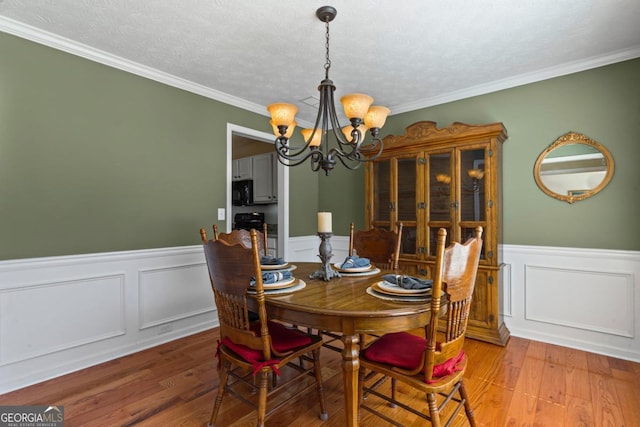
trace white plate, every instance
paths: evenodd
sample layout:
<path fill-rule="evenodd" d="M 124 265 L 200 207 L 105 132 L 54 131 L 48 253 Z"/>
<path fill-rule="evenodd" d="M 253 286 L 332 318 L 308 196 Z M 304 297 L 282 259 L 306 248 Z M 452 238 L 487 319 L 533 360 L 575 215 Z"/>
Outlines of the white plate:
<path fill-rule="evenodd" d="M 363 272 L 371 270 L 375 268 L 373 265 L 369 265 L 364 267 L 342 268 L 342 263 L 335 263 L 334 266 L 339 272 L 352 273 L 354 273 Z"/>
<path fill-rule="evenodd" d="M 409 296 L 411 295 L 403 296 L 395 296 L 382 293 L 375 291 L 371 286 L 366 289 L 367 294 L 385 300 L 397 302 L 428 302 L 431 300 L 431 296 Z"/>
<path fill-rule="evenodd" d="M 265 290 L 270 289 L 278 289 L 292 284 L 296 281 L 296 277 L 291 277 L 289 278 L 283 279 L 269 284 L 263 283 L 263 287 Z"/>
<path fill-rule="evenodd" d="M 383 280 L 376 283 L 377 287 L 382 291 L 398 295 L 399 294 L 414 295 L 422 295 L 431 294 L 431 287 L 424 289 L 407 289 L 403 288 L 398 285 Z"/>
<path fill-rule="evenodd" d="M 375 275 L 381 272 L 381 270 L 375 267 L 370 270 L 361 272 L 352 272 L 348 270 L 340 270 L 339 273 L 344 277 L 366 276 Z"/>
<path fill-rule="evenodd" d="M 298 281 L 295 285 L 280 289 L 265 289 L 265 295 L 270 296 L 275 295 L 279 295 L 291 293 L 302 289 L 306 287 L 306 283 L 302 280 L 298 280 Z M 248 293 L 255 294 L 255 290 L 249 288 Z"/>
<path fill-rule="evenodd" d="M 277 264 L 262 265 L 261 263 L 261 269 L 264 270 L 273 270 L 284 269 L 289 266 L 289 262 L 282 264 Z"/>

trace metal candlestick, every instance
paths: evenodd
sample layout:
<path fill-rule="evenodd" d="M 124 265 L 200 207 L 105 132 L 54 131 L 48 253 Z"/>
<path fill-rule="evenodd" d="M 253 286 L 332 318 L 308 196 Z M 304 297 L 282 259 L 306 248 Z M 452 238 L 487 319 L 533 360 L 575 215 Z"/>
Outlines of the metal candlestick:
<path fill-rule="evenodd" d="M 317 279 L 319 278 L 325 281 L 329 281 L 332 277 L 342 277 L 339 273 L 331 268 L 330 261 L 333 255 L 330 240 L 332 233 L 323 233 L 319 232 L 318 235 L 320 237 L 321 241 L 319 248 L 319 254 L 322 264 L 320 269 L 310 275 L 310 279 Z"/>

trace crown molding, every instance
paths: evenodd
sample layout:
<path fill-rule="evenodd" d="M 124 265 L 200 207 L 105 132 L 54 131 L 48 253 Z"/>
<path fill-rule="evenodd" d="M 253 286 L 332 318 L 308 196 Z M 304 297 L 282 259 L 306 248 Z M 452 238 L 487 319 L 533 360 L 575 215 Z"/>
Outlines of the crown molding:
<path fill-rule="evenodd" d="M 10 34 L 59 50 L 105 65 L 187 91 L 265 116 L 269 116 L 265 106 L 259 105 L 181 78 L 100 50 L 10 19 L 0 16 L 0 31 Z"/>
<path fill-rule="evenodd" d="M 640 45 L 631 48 L 610 53 L 609 54 L 578 61 L 569 62 L 541 70 L 504 79 L 447 93 L 442 95 L 409 103 L 393 106 L 393 115 L 407 112 L 473 97 L 550 79 L 608 65 L 640 57 Z"/>
<path fill-rule="evenodd" d="M 5 17 L 0 16 L 0 31 L 4 32 L 47 46 L 90 60 L 187 91 L 268 117 L 266 107 L 207 87 L 111 54 Z M 463 89 L 409 103 L 393 106 L 391 115 L 395 115 L 503 90 L 595 68 L 640 57 L 640 45 L 627 49 L 583 60 L 570 62 L 542 70 Z M 300 124 L 306 126 L 313 125 L 305 122 Z"/>

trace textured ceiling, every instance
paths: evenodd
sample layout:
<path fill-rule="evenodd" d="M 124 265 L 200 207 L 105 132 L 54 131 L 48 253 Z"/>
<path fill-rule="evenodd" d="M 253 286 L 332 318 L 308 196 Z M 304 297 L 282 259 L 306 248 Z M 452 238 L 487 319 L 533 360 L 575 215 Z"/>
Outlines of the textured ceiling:
<path fill-rule="evenodd" d="M 393 114 L 503 89 L 625 60 L 640 56 L 640 0 L 335 0 L 330 2 L 313 0 L 183 0 L 0 0 L 0 31 L 16 35 L 266 115 L 265 105 L 278 101 L 296 103 L 300 108 L 299 119 L 314 122 L 316 111 L 299 101 L 317 94 L 317 86 L 324 76 L 325 27 L 314 15 L 318 7 L 330 3 L 339 13 L 330 26 L 331 77 L 337 87 L 336 97 L 352 91 L 373 95 L 376 104 L 390 106 Z"/>

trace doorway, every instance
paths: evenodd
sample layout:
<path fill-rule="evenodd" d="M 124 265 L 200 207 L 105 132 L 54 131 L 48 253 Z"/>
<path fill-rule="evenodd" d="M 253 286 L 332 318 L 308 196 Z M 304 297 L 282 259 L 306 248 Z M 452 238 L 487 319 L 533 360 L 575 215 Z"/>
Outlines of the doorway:
<path fill-rule="evenodd" d="M 227 128 L 227 161 L 226 186 L 227 190 L 226 207 L 226 226 L 227 232 L 231 231 L 233 224 L 233 208 L 231 200 L 232 170 L 232 161 L 235 154 L 234 150 L 242 151 L 241 156 L 253 155 L 275 150 L 274 145 L 274 136 L 271 134 L 228 123 Z M 289 217 L 289 172 L 287 167 L 277 162 L 277 224 L 277 246 L 278 256 L 288 259 Z"/>

